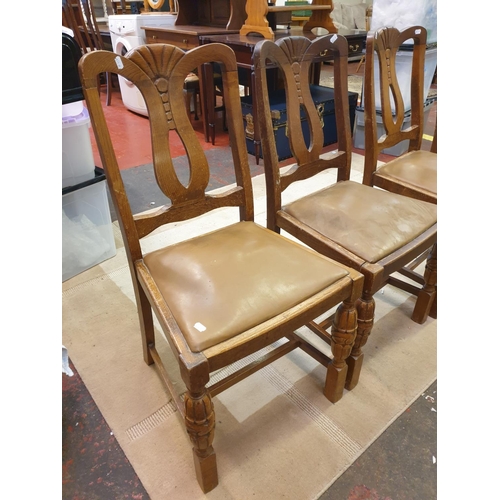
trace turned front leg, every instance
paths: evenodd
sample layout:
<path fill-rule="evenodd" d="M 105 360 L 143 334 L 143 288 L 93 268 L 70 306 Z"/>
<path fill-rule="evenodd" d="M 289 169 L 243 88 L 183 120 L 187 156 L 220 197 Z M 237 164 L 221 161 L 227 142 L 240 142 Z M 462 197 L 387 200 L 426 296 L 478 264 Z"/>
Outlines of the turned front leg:
<path fill-rule="evenodd" d="M 185 423 L 188 434 L 193 445 L 193 452 L 196 474 L 199 484 L 205 494 L 217 486 L 218 482 L 216 455 L 212 446 L 214 437 L 215 421 L 215 414 L 212 400 L 206 389 L 202 392 L 197 394 L 189 392 L 185 394 Z"/>
<path fill-rule="evenodd" d="M 331 348 L 333 356 L 333 359 L 327 367 L 327 373 L 324 391 L 325 396 L 333 403 L 339 401 L 342 397 L 348 369 L 346 359 L 349 355 L 356 337 L 357 323 L 357 312 L 354 303 L 345 301 L 338 307 L 333 319 Z"/>
<path fill-rule="evenodd" d="M 364 356 L 362 349 L 366 343 L 373 327 L 375 310 L 375 302 L 372 295 L 364 292 L 362 298 L 358 299 L 356 306 L 358 318 L 357 323 L 357 333 L 354 345 L 349 356 L 346 361 L 348 367 L 348 371 L 346 379 L 345 388 L 351 390 L 356 386 L 359 380 L 362 365 Z"/>
<path fill-rule="evenodd" d="M 433 306 L 437 299 L 437 244 L 435 244 L 432 249 L 427 260 L 424 275 L 424 286 L 419 292 L 412 316 L 412 320 L 419 324 L 423 324 L 426 321 L 429 314 L 433 317 L 437 317 L 437 308 Z"/>

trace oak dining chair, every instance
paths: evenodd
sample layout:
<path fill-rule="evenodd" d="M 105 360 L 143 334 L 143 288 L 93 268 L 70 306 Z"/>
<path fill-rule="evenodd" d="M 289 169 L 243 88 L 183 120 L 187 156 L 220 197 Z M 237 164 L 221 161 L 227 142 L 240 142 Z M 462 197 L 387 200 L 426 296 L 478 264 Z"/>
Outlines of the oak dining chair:
<path fill-rule="evenodd" d="M 363 183 L 372 186 L 413 198 L 437 204 L 437 121 L 430 152 L 421 148 L 424 132 L 424 86 L 427 31 L 423 26 L 413 26 L 401 31 L 395 28 L 387 27 L 368 33 L 366 45 L 366 57 L 364 83 L 365 160 Z M 423 276 L 415 271 L 416 267 L 427 258 L 426 270 L 428 281 L 432 273 L 436 280 L 437 252 L 437 244 L 433 246 L 399 272 L 411 281 L 393 275 L 390 280 L 391 284 L 414 294 L 418 294 L 425 282 Z M 427 291 L 433 298 L 428 302 L 429 311 L 415 310 L 413 316 L 415 321 L 422 323 L 428 314 L 437 318 L 436 281 Z M 407 151 L 391 160 L 380 163 L 378 161 L 383 151 L 400 144 L 405 141 Z M 397 60 L 403 45 L 413 49 L 408 52 L 413 55 L 404 68 Z M 410 88 L 402 88 L 407 83 Z M 408 111 L 411 117 L 408 124 Z"/>
<path fill-rule="evenodd" d="M 267 194 L 267 227 L 279 233 L 283 231 L 323 254 L 357 270 L 364 275 L 363 295 L 356 303 L 358 314 L 358 330 L 354 346 L 347 361 L 349 368 L 346 384 L 347 389 L 353 389 L 358 382 L 363 360 L 363 348 L 372 330 L 375 314 L 374 294 L 387 284 L 389 277 L 433 245 L 437 239 L 437 220 L 436 205 L 379 189 L 351 180 L 352 140 L 349 113 L 347 80 L 348 44 L 345 38 L 339 35 L 328 35 L 311 40 L 296 35 L 275 41 L 261 40 L 255 48 L 253 60 L 259 109 L 258 114 L 261 131 Z M 332 58 L 334 83 L 331 93 L 334 103 L 338 142 L 336 151 L 324 152 L 324 132 L 321 118 L 311 95 L 309 83 L 311 64 L 327 55 Z M 286 96 L 288 137 L 294 162 L 285 168 L 279 163 L 267 84 L 267 69 L 270 65 L 278 67 L 282 74 Z M 304 180 L 315 178 L 321 179 L 321 189 L 285 203 L 286 190 Z M 428 288 L 432 288 L 433 276 L 426 276 L 425 290 L 418 295 L 416 309 L 426 312 L 429 300 Z M 304 139 L 303 120 L 308 124 L 310 140 Z"/>
<path fill-rule="evenodd" d="M 361 273 L 255 223 L 251 178 L 245 142 L 235 54 L 227 45 L 213 43 L 185 52 L 174 46 L 158 44 L 140 46 L 123 56 L 103 51 L 88 53 L 80 59 L 79 68 L 87 105 L 110 192 L 118 217 L 133 284 L 142 341 L 143 359 L 149 365 L 155 365 L 183 420 L 192 444 L 196 475 L 202 490 L 207 493 L 218 485 L 218 477 L 214 441 L 216 422 L 214 396 L 298 347 L 325 367 L 324 395 L 333 403 L 341 398 L 347 374 L 346 362 L 356 337 L 357 321 L 356 303 L 361 297 L 363 277 Z M 113 72 L 130 80 L 141 91 L 148 109 L 155 175 L 159 187 L 171 202 L 164 206 L 141 214 L 132 213 L 96 84 L 96 76 L 103 72 Z M 206 192 L 212 167 L 190 121 L 183 99 L 184 81 L 188 73 L 206 63 L 218 63 L 221 69 L 228 128 L 236 183 L 217 193 Z M 180 222 L 199 221 L 201 216 L 221 210 L 226 210 L 223 227 L 193 233 L 175 242 L 165 237 L 165 246 L 146 252 L 141 245 L 152 231 L 167 227 L 181 238 Z M 183 183 L 178 176 L 171 156 L 169 138 L 176 133 L 184 144 L 190 171 L 189 180 Z M 329 356 L 296 333 L 297 328 L 310 324 L 330 340 Z M 156 346 L 165 339 L 154 331 L 153 313 L 157 319 L 177 361 L 177 367 L 165 365 Z M 171 370 L 179 372 L 186 388 L 179 393 L 171 380 Z M 325 315 L 333 317 L 333 327 L 327 331 L 316 319 Z M 226 367 L 228 376 L 220 380 L 211 375 Z M 249 362 L 244 358 L 258 352 L 261 359 Z"/>

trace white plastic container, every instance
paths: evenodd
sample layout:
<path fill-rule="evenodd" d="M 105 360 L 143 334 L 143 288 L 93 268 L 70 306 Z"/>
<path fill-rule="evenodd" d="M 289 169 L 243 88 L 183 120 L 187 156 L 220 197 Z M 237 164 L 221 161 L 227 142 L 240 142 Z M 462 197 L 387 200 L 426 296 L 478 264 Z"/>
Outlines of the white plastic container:
<path fill-rule="evenodd" d="M 116 249 L 104 174 L 96 173 L 92 181 L 88 181 L 79 186 L 63 189 L 62 204 L 62 278 L 63 282 L 84 271 L 116 255 Z"/>
<path fill-rule="evenodd" d="M 82 112 L 75 116 L 63 116 L 62 121 L 62 188 L 75 185 L 93 178 L 95 166 L 89 131 L 90 125 L 89 115 L 87 109 L 82 106 Z M 63 113 L 70 111 L 63 109 Z"/>
<path fill-rule="evenodd" d="M 373 8 L 370 26 L 370 30 L 376 30 L 383 27 L 394 27 L 401 30 L 411 26 L 424 26 L 427 30 L 427 43 L 433 43 L 437 42 L 437 0 L 377 0 L 373 2 Z"/>
<path fill-rule="evenodd" d="M 399 50 L 396 55 L 396 73 L 403 99 L 404 107 L 405 112 L 411 110 L 411 71 L 413 55 L 413 50 Z M 432 81 L 437 65 L 437 46 L 426 50 L 425 58 L 424 73 L 423 98 L 424 102 L 426 101 Z M 379 79 L 380 78 L 378 57 L 375 52 L 374 65 L 374 78 L 375 106 L 376 110 L 381 110 L 380 88 Z M 394 113 L 395 110 L 394 100 L 390 92 L 391 108 Z M 364 95 L 363 93 L 361 106 L 364 107 Z"/>
<path fill-rule="evenodd" d="M 364 109 L 357 108 L 355 112 L 355 116 L 353 144 L 354 147 L 360 149 L 365 149 L 365 137 L 364 114 Z M 394 156 L 399 156 L 408 151 L 409 144 L 409 140 L 405 140 L 389 148 L 387 148 L 381 151 L 382 153 Z M 436 101 L 433 99 L 425 102 L 424 107 L 424 126 L 427 121 L 432 105 Z M 382 116 L 377 114 L 377 137 L 380 138 L 385 132 L 382 122 Z M 404 118 L 402 128 L 406 128 L 410 125 L 411 115 L 409 111 Z"/>
<path fill-rule="evenodd" d="M 76 117 L 82 113 L 84 109 L 83 101 L 75 101 L 77 102 L 72 102 L 67 104 L 63 104 L 62 107 L 62 118 Z"/>

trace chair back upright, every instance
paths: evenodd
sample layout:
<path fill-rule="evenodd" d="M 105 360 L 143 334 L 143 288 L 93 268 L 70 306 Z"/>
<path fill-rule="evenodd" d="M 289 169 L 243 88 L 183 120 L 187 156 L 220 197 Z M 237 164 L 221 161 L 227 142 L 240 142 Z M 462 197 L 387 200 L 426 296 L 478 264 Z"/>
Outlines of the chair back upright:
<path fill-rule="evenodd" d="M 107 49 L 104 42 L 98 26 L 92 1 L 86 0 L 62 0 L 62 24 L 73 31 L 73 35 L 83 54 L 93 51 Z M 106 100 L 106 105 L 110 106 L 112 97 L 112 82 L 110 74 L 106 72 L 105 77 L 105 83 L 107 91 Z M 98 80 L 101 81 L 101 75 L 97 75 Z"/>
<path fill-rule="evenodd" d="M 83 53 L 94 50 L 104 50 L 105 48 L 103 40 L 98 27 L 93 5 L 91 1 L 87 0 L 62 0 L 62 8 L 63 24 L 71 29 L 77 42 L 80 46 Z"/>
<path fill-rule="evenodd" d="M 366 56 L 364 86 L 365 155 L 365 166 L 363 183 L 373 185 L 372 176 L 377 167 L 377 160 L 382 150 L 390 148 L 405 140 L 409 140 L 408 151 L 416 151 L 421 149 L 424 124 L 424 72 L 427 32 L 423 26 L 414 26 L 401 31 L 394 28 L 383 28 L 368 33 L 366 44 Z M 413 42 L 411 70 L 410 97 L 411 120 L 409 126 L 402 129 L 407 112 L 396 68 L 397 53 L 402 45 Z M 379 139 L 377 128 L 377 116 L 379 116 L 384 130 L 383 134 Z M 375 53 L 378 60 L 378 81 L 375 83 Z"/>
<path fill-rule="evenodd" d="M 122 231 L 126 238 L 127 251 L 132 262 L 142 258 L 139 240 L 164 224 L 186 220 L 225 206 L 239 207 L 239 220 L 253 220 L 252 186 L 244 139 L 243 121 L 239 95 L 237 66 L 233 51 L 224 44 L 212 44 L 198 47 L 187 53 L 176 47 L 162 44 L 142 45 L 122 56 L 104 50 L 83 56 L 79 64 L 79 68 L 87 104 L 95 132 L 96 140 Z M 170 204 L 146 214 L 134 215 L 130 207 L 97 89 L 95 84 L 96 76 L 102 72 L 112 72 L 126 78 L 141 91 L 148 110 L 155 178 L 159 188 L 170 200 Z M 221 66 L 229 132 L 236 182 L 236 186 L 223 194 L 212 195 L 205 193 L 210 177 L 210 165 L 189 119 L 185 105 L 183 91 L 185 78 L 191 71 L 208 61 L 218 62 Z M 174 168 L 169 137 L 173 133 L 177 133 L 184 145 L 189 166 L 189 180 L 185 186 Z"/>
<path fill-rule="evenodd" d="M 90 47 L 94 50 L 105 50 L 105 45 L 103 39 L 98 26 L 94 8 L 93 4 L 91 0 L 79 0 L 81 4 L 84 15 L 86 22 L 84 26 L 84 32 L 88 43 L 88 47 Z"/>
<path fill-rule="evenodd" d="M 263 40 L 256 45 L 253 58 L 257 92 L 262 98 L 257 100 L 258 113 L 261 130 L 261 137 L 268 139 L 262 141 L 263 154 L 266 162 L 267 204 L 268 228 L 276 230 L 275 214 L 282 208 L 282 192 L 294 182 L 311 177 L 322 171 L 329 169 L 336 169 L 337 175 L 332 177 L 332 182 L 348 180 L 350 176 L 352 149 L 352 140 L 349 113 L 347 78 L 348 68 L 348 44 L 344 37 L 337 35 L 326 35 L 312 41 L 306 37 L 292 36 L 275 41 Z M 331 55 L 334 60 L 333 64 L 334 86 L 332 90 L 338 139 L 338 151 L 322 153 L 324 141 L 323 123 L 312 97 L 309 84 L 310 80 L 311 65 L 326 55 Z M 281 71 L 286 91 L 287 127 L 291 151 L 296 163 L 285 173 L 281 172 L 277 150 L 272 139 L 274 133 L 268 93 L 266 69 L 270 63 L 277 66 Z M 302 120 L 305 115 L 309 127 L 310 139 L 306 142 L 302 128 Z"/>

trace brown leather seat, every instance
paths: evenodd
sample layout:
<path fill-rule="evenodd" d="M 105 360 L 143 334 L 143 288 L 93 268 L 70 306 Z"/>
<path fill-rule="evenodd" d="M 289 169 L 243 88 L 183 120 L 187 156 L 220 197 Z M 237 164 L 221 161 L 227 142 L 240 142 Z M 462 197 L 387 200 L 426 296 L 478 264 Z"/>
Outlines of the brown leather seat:
<path fill-rule="evenodd" d="M 279 315 L 283 311 L 288 310 L 348 275 L 347 271 L 320 255 L 300 245 L 287 241 L 273 233 L 251 222 L 242 222 L 199 237 L 146 254 L 144 260 L 157 286 L 193 352 L 199 352 L 232 338 Z M 276 291 L 276 283 L 280 283 L 280 292 Z"/>
<path fill-rule="evenodd" d="M 411 151 L 405 154 L 379 166 L 376 173 L 377 178 L 390 180 L 401 185 L 410 185 L 420 192 L 427 198 L 437 198 L 437 154 L 421 150 L 416 151 Z"/>
<path fill-rule="evenodd" d="M 303 198 L 283 207 L 284 211 L 330 240 L 340 245 L 369 263 L 376 263 L 414 240 L 418 236 L 436 224 L 436 208 L 429 204 L 423 204 L 409 198 L 394 195 L 379 190 L 375 190 L 353 181 L 344 181 Z"/>

